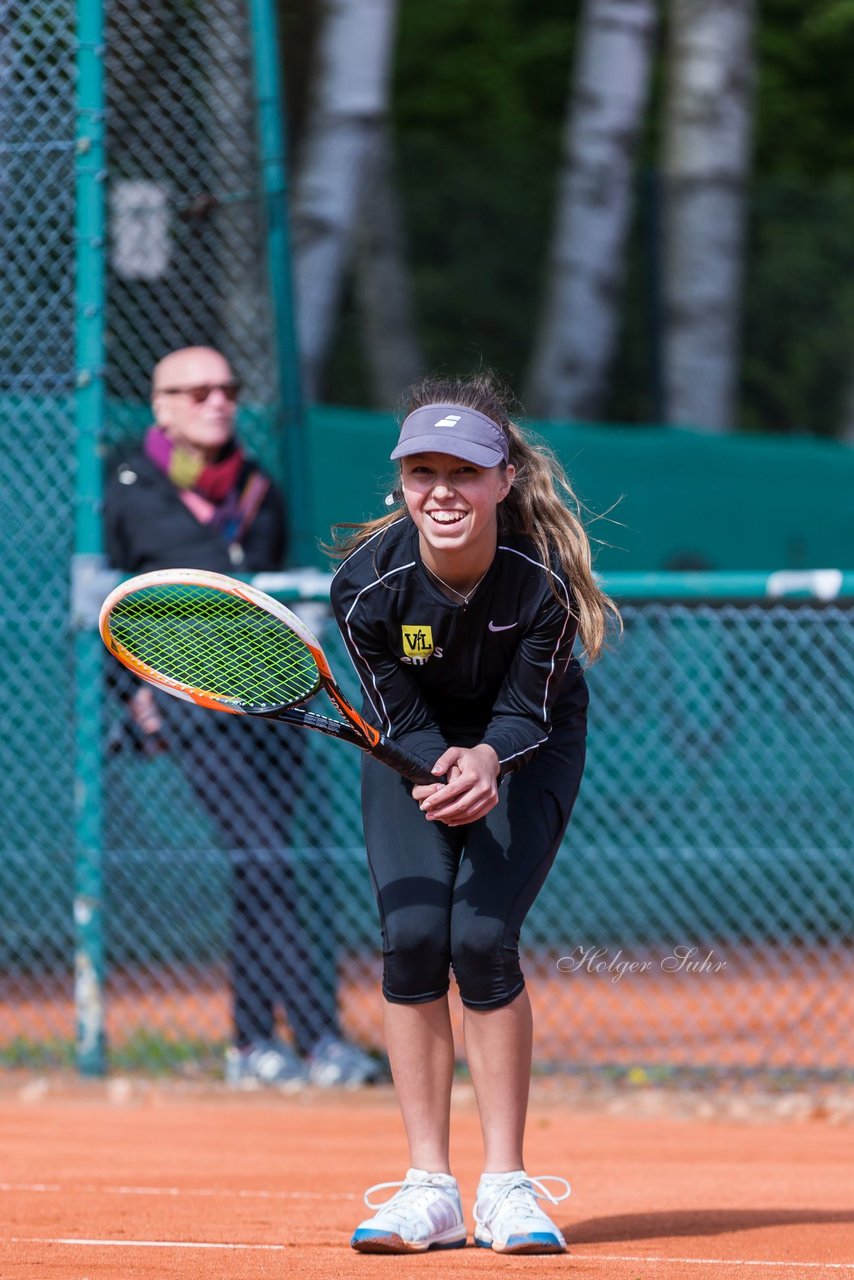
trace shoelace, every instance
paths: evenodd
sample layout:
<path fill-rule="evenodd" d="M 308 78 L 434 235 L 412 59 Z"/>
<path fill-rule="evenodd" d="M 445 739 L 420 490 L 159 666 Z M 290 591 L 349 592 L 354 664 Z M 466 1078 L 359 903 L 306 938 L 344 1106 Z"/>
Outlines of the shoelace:
<path fill-rule="evenodd" d="M 540 1175 L 536 1177 L 521 1177 L 490 1189 L 483 1195 L 482 1199 L 489 1202 L 490 1213 L 494 1213 L 507 1204 L 523 1210 L 528 1206 L 528 1196 L 532 1190 L 537 1198 L 543 1198 L 556 1206 L 571 1195 L 571 1186 L 567 1180 L 557 1175 Z M 558 1182 L 565 1188 L 561 1194 L 555 1195 L 545 1186 L 545 1182 Z"/>
<path fill-rule="evenodd" d="M 426 1192 L 446 1189 L 443 1184 L 437 1184 L 430 1182 L 403 1181 L 375 1184 L 364 1193 L 364 1202 L 367 1207 L 376 1210 L 384 1208 L 396 1200 L 395 1210 L 405 1221 L 416 1217 Z M 375 1192 L 392 1188 L 398 1189 L 384 1201 L 374 1202 L 370 1198 Z"/>

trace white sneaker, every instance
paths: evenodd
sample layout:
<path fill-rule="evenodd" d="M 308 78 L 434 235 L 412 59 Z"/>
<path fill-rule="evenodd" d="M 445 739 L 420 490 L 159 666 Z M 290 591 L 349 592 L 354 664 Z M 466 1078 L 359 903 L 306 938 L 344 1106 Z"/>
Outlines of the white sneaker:
<path fill-rule="evenodd" d="M 566 1242 L 561 1232 L 536 1202 L 539 1197 L 557 1205 L 570 1195 L 571 1187 L 565 1179 L 549 1175 L 531 1179 L 523 1170 L 503 1174 L 483 1174 L 478 1187 L 474 1209 L 475 1221 L 475 1244 L 501 1253 L 528 1254 L 566 1252 Z M 548 1181 L 561 1183 L 565 1191 L 554 1196 L 543 1183 Z"/>
<path fill-rule="evenodd" d="M 364 1195 L 366 1206 L 379 1210 L 374 1216 L 361 1223 L 351 1239 L 351 1246 L 358 1251 L 380 1253 L 422 1252 L 432 1248 L 462 1248 L 466 1242 L 466 1231 L 457 1181 L 453 1176 L 410 1168 L 403 1181 L 375 1184 Z M 371 1200 L 372 1193 L 386 1188 L 400 1188 L 388 1200 L 376 1203 Z"/>

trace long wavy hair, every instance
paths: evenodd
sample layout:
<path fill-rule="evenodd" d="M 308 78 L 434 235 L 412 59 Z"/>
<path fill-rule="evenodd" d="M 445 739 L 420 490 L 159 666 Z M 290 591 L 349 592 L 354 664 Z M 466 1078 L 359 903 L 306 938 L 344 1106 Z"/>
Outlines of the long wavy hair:
<path fill-rule="evenodd" d="M 528 536 L 548 564 L 554 551 L 569 579 L 573 591 L 579 632 L 587 664 L 597 660 L 611 627 L 621 628 L 621 619 L 616 605 L 599 587 L 593 575 L 590 542 L 582 521 L 582 507 L 556 455 L 543 442 L 530 440 L 510 416 L 518 407 L 514 395 L 489 371 L 481 371 L 465 378 L 429 375 L 410 388 L 404 399 L 402 418 L 418 408 L 429 404 L 456 405 L 479 411 L 497 423 L 509 438 L 509 461 L 517 470 L 511 489 L 498 508 L 498 534 L 516 533 Z M 367 522 L 335 525 L 333 544 L 324 549 L 335 558 L 344 558 L 360 545 L 401 518 L 402 490 L 395 488 L 393 509 L 383 516 Z"/>

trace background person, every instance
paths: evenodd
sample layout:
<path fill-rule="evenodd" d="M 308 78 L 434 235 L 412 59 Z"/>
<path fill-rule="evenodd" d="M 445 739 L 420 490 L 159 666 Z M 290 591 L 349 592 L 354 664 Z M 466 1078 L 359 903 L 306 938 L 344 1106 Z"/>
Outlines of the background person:
<path fill-rule="evenodd" d="M 297 912 L 295 870 L 289 850 L 296 786 L 304 763 L 304 738 L 267 723 L 213 714 L 156 694 L 149 685 L 135 685 L 128 698 L 134 722 L 143 735 L 162 735 L 176 754 L 193 790 L 216 824 L 232 860 L 232 938 L 230 959 L 235 1042 L 226 1055 L 226 1078 L 233 1084 L 257 1082 L 296 1087 L 306 1080 L 323 1085 L 358 1085 L 378 1078 L 379 1066 L 369 1055 L 342 1037 L 338 1020 L 334 960 L 315 965 L 312 947 Z M 225 356 L 207 347 L 191 347 L 168 354 L 154 369 L 151 400 L 154 418 L 142 445 L 122 454 L 110 471 L 105 490 L 105 540 L 110 565 L 130 573 L 182 566 L 226 573 L 274 571 L 282 567 L 286 547 L 282 499 L 268 476 L 245 455 L 235 436 L 238 384 Z M 275 1036 L 275 1015 L 278 1008 L 286 1013 L 295 1049 Z"/>
<path fill-rule="evenodd" d="M 573 808 L 584 765 L 588 692 L 573 646 L 577 631 L 590 659 L 597 657 L 613 606 L 592 578 L 588 541 L 577 515 L 561 502 L 552 476 L 562 477 L 554 459 L 532 445 L 510 419 L 507 400 L 487 375 L 465 380 L 430 378 L 412 391 L 393 459 L 399 460 L 403 508 L 357 528 L 342 544 L 345 559 L 332 581 L 332 607 L 362 683 L 365 715 L 390 736 L 431 763 L 445 782 L 416 787 L 369 757 L 362 764 L 362 806 L 367 852 L 382 925 L 385 1038 L 409 1146 L 410 1169 L 390 1200 L 365 1202 L 379 1211 L 357 1228 L 351 1244 L 363 1252 L 403 1252 L 464 1245 L 466 1237 L 459 1192 L 449 1164 L 450 1099 L 455 1057 L 448 1003 L 449 966 L 453 966 L 464 1009 L 465 1046 L 481 1120 L 485 1161 L 475 1204 L 475 1243 L 506 1253 L 563 1252 L 564 1236 L 537 1203 L 539 1197 L 558 1203 L 570 1189 L 556 1196 L 524 1170 L 523 1145 L 532 1055 L 532 1015 L 519 958 L 520 928 L 551 868 Z"/>

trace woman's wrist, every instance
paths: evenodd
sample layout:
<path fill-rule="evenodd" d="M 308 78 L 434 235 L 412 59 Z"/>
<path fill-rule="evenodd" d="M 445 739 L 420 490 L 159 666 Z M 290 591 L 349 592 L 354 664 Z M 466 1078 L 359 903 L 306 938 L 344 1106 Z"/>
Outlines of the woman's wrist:
<path fill-rule="evenodd" d="M 500 763 L 496 749 L 486 742 L 482 742 L 472 749 L 477 751 L 483 755 L 488 760 L 490 765 L 494 770 L 496 778 L 500 771 Z"/>

